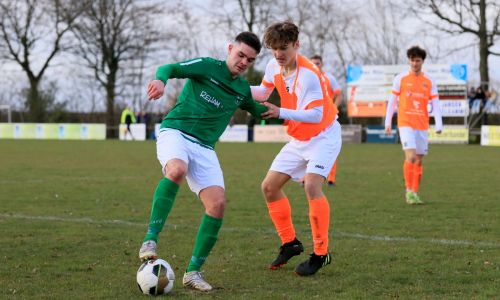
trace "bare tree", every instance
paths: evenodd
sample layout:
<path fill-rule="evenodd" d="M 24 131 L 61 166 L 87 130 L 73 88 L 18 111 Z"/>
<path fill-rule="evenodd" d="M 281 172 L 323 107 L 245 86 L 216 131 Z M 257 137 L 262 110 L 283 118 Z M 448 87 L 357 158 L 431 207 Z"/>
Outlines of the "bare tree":
<path fill-rule="evenodd" d="M 0 38 L 2 42 L 0 48 L 0 58 L 13 61 L 19 65 L 28 78 L 29 86 L 27 93 L 26 104 L 30 121 L 44 122 L 47 105 L 45 97 L 41 97 L 40 90 L 40 84 L 50 65 L 58 54 L 66 49 L 62 39 L 69 31 L 75 20 L 82 12 L 85 2 L 73 0 L 20 0 L 16 1 L 0 0 Z"/>
<path fill-rule="evenodd" d="M 453 1 L 437 0 L 418 0 L 416 3 L 411 5 L 410 8 L 414 14 L 436 29 L 454 36 L 465 35 L 472 35 L 478 40 L 477 45 L 479 52 L 479 71 L 481 81 L 487 85 L 489 81 L 489 76 L 488 59 L 489 55 L 495 55 L 500 56 L 500 52 L 493 51 L 493 47 L 500 37 L 500 2 L 497 0 L 457 0 Z"/>
<path fill-rule="evenodd" d="M 114 136 L 116 132 L 115 107 L 117 97 L 124 96 L 124 88 L 131 70 L 126 68 L 139 60 L 144 60 L 146 55 L 151 55 L 152 46 L 161 40 L 162 32 L 158 29 L 163 28 L 152 21 L 158 18 L 162 12 L 160 4 L 153 1 L 142 2 L 130 0 L 118 0 L 114 1 L 104 0 L 95 0 L 88 8 L 75 26 L 74 31 L 79 43 L 76 54 L 83 58 L 87 65 L 93 72 L 96 79 L 105 91 L 106 97 L 106 110 L 108 130 L 108 134 Z M 141 68 L 145 65 L 138 64 Z"/>

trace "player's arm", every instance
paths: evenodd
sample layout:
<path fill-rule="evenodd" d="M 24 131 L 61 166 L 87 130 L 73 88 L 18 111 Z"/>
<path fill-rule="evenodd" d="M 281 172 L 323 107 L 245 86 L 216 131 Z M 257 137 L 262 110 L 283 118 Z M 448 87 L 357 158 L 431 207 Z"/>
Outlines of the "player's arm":
<path fill-rule="evenodd" d="M 251 98 L 250 99 L 250 95 L 245 102 L 240 106 L 240 108 L 247 111 L 255 117 L 260 118 L 262 114 L 266 112 L 268 110 L 267 107 L 262 104 L 257 102 Z"/>
<path fill-rule="evenodd" d="M 206 65 L 210 63 L 210 59 L 204 58 L 197 58 L 190 60 L 186 61 L 172 64 L 168 64 L 158 67 L 155 80 L 151 81 L 148 85 L 148 99 L 153 100 L 160 98 L 164 93 L 164 88 L 169 78 L 195 78 L 205 73 L 208 66 Z"/>
<path fill-rule="evenodd" d="M 273 68 L 274 64 L 273 60 L 268 62 L 261 84 L 258 86 L 251 86 L 252 98 L 259 102 L 263 102 L 267 100 L 271 94 L 275 87 L 274 84 L 274 73 Z"/>
<path fill-rule="evenodd" d="M 385 133 L 388 134 L 392 134 L 392 119 L 395 109 L 397 101 L 397 95 L 393 93 L 392 92 L 389 98 L 386 111 L 385 122 Z"/>
<path fill-rule="evenodd" d="M 322 119 L 323 115 L 324 96 L 322 90 L 320 82 L 315 76 L 314 78 L 304 79 L 303 85 L 304 87 L 304 102 L 306 106 L 305 109 L 295 109 L 281 108 L 269 103 L 263 103 L 269 110 L 261 116 L 266 119 L 274 117 L 286 120 L 291 120 L 306 123 L 320 123 Z"/>
<path fill-rule="evenodd" d="M 439 134 L 443 131 L 442 115 L 439 103 L 439 97 L 436 83 L 432 80 L 431 96 L 430 96 L 432 108 L 434 113 L 435 125 L 435 131 L 438 135 Z"/>
<path fill-rule="evenodd" d="M 394 79 L 391 94 L 389 98 L 386 111 L 385 122 L 385 133 L 388 134 L 392 134 L 392 119 L 396 106 L 397 102 L 397 98 L 398 98 L 401 92 L 400 89 L 401 75 L 397 75 Z"/>
<path fill-rule="evenodd" d="M 263 105 L 269 110 L 261 115 L 263 119 L 276 118 L 287 120 L 291 120 L 299 122 L 310 123 L 317 123 L 321 122 L 323 114 L 323 106 L 316 106 L 309 109 L 303 110 L 297 110 L 282 108 L 268 102 L 264 102 Z"/>
<path fill-rule="evenodd" d="M 252 98 L 259 102 L 263 102 L 267 100 L 271 94 L 274 89 L 274 85 L 270 83 L 268 83 L 263 80 L 263 82 L 258 86 L 251 86 L 251 88 Z"/>
<path fill-rule="evenodd" d="M 338 107 L 341 105 L 342 101 L 342 89 L 340 85 L 336 79 L 333 75 L 330 75 L 329 79 L 330 83 L 333 93 L 334 104 Z"/>

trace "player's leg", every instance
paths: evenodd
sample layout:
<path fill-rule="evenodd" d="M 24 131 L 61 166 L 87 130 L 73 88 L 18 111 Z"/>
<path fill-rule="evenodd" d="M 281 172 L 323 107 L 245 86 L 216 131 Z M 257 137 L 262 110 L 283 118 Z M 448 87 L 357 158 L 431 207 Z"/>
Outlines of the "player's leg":
<path fill-rule="evenodd" d="M 303 250 L 303 245 L 296 237 L 296 235 L 292 220 L 291 207 L 288 199 L 282 189 L 285 183 L 289 181 L 290 177 L 289 175 L 275 171 L 270 170 L 262 183 L 262 189 L 268 209 L 269 215 L 281 240 L 281 244 L 278 255 L 274 261 L 268 267 L 273 270 L 280 268 L 289 261 L 292 257 L 300 254 Z"/>
<path fill-rule="evenodd" d="M 304 188 L 309 205 L 309 217 L 311 228 L 313 243 L 313 252 L 308 259 L 297 266 L 295 272 L 299 275 L 304 276 L 313 275 L 322 267 L 331 262 L 331 256 L 328 251 L 329 245 L 328 234 L 329 236 L 330 212 L 330 208 L 328 200 L 322 190 L 324 182 L 330 171 L 340 152 L 341 146 L 341 140 L 340 125 L 337 123 L 329 129 L 332 132 L 326 132 L 324 135 L 310 141 L 304 156 L 308 159 L 307 169 L 305 177 L 305 186 Z"/>
<path fill-rule="evenodd" d="M 212 186 L 201 191 L 199 195 L 201 200 L 205 207 L 205 213 L 201 221 L 195 241 L 190 261 L 183 279 L 184 286 L 196 289 L 202 291 L 208 291 L 212 290 L 212 286 L 204 279 L 200 271 L 202 266 L 215 245 L 218 238 L 218 234 L 222 225 L 225 203 L 224 189 L 219 186 Z"/>
<path fill-rule="evenodd" d="M 204 279 L 200 271 L 211 251 L 216 243 L 220 229 L 222 225 L 226 202 L 224 188 L 224 181 L 222 171 L 216 155 L 214 151 L 203 147 L 197 144 L 193 144 L 191 150 L 192 160 L 188 171 L 187 180 L 188 184 L 192 191 L 198 195 L 205 209 L 205 213 L 202 217 L 195 240 L 190 261 L 187 267 L 183 279 L 183 286 L 201 291 L 208 291 L 212 290 L 212 286 Z"/>
<path fill-rule="evenodd" d="M 309 203 L 309 214 L 313 243 L 313 252 L 308 259 L 298 265 L 295 270 L 298 275 L 305 276 L 313 275 L 322 267 L 330 263 L 331 261 L 331 255 L 328 251 L 328 237 L 330 218 L 330 208 L 328 200 L 322 191 L 322 186 L 325 180 L 325 177 L 312 173 L 307 173 L 306 176 L 305 192 Z"/>
<path fill-rule="evenodd" d="M 414 193 L 414 199 L 417 204 L 423 204 L 423 201 L 419 198 L 418 192 L 420 185 L 421 180 L 423 173 L 423 158 L 428 152 L 428 132 L 425 130 L 420 130 L 416 132 L 416 157 L 414 165 L 414 175 L 412 183 L 412 189 Z"/>
<path fill-rule="evenodd" d="M 336 182 L 336 176 L 337 162 L 335 162 L 328 176 L 328 185 L 331 186 L 335 186 Z"/>
<path fill-rule="evenodd" d="M 180 185 L 187 173 L 188 169 L 187 161 L 189 160 L 186 151 L 185 140 L 174 130 L 168 130 L 160 134 L 157 141 L 157 155 L 161 165 L 164 176 L 159 182 L 154 193 L 153 198 L 149 224 L 143 243 L 139 252 L 139 258 L 142 260 L 153 259 L 157 257 L 156 248 L 159 233 L 161 232 L 174 203 Z"/>
<path fill-rule="evenodd" d="M 405 157 L 403 166 L 403 170 L 405 185 L 405 199 L 408 204 L 416 204 L 414 198 L 414 193 L 412 187 L 413 187 L 414 169 L 416 158 L 416 143 L 415 130 L 409 127 L 400 127 L 399 130 L 400 137 Z"/>

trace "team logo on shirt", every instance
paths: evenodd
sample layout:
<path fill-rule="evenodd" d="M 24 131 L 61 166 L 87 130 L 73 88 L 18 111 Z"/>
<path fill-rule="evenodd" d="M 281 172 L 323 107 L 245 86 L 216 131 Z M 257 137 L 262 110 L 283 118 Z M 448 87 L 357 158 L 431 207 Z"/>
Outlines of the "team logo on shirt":
<path fill-rule="evenodd" d="M 206 101 L 207 102 L 217 107 L 217 108 L 221 108 L 222 106 L 221 102 L 214 97 L 208 94 L 207 92 L 203 91 L 200 93 L 200 97 Z"/>
<path fill-rule="evenodd" d="M 324 169 L 325 169 L 325 167 L 321 165 L 315 165 L 315 168 Z"/>
<path fill-rule="evenodd" d="M 236 98 L 235 104 L 236 103 L 238 105 L 240 105 L 244 100 L 244 99 L 241 95 L 237 95 Z"/>

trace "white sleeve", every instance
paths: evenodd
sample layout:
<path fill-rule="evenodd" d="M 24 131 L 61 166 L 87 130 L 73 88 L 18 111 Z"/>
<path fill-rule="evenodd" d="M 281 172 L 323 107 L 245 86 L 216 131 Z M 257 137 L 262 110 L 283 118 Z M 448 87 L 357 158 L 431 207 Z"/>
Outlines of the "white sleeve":
<path fill-rule="evenodd" d="M 251 88 L 252 98 L 258 101 L 264 101 L 268 99 L 272 92 L 274 88 L 268 88 L 262 84 L 259 86 L 251 86 Z"/>
<path fill-rule="evenodd" d="M 385 122 L 385 127 L 390 127 L 392 123 L 392 119 L 396 105 L 397 101 L 397 97 L 395 94 L 391 93 L 391 94 L 388 101 L 386 113 Z"/>
<path fill-rule="evenodd" d="M 277 65 L 275 59 L 271 59 L 266 66 L 266 69 L 262 80 L 263 82 L 258 86 L 251 86 L 251 90 L 253 99 L 258 100 L 256 101 L 262 102 L 268 99 L 274 89 L 274 75 L 276 71 Z M 268 84 L 264 85 L 264 82 Z"/>
<path fill-rule="evenodd" d="M 320 123 L 322 119 L 323 113 L 323 106 L 317 106 L 310 109 L 304 110 L 296 110 L 290 109 L 280 108 L 279 117 L 281 119 L 290 120 L 307 123 Z"/>
<path fill-rule="evenodd" d="M 304 110 L 313 102 L 322 99 L 324 97 L 320 79 L 315 73 L 304 68 L 300 70 L 298 81 L 302 83 L 302 92 L 296 94 L 298 95 L 297 110 Z"/>
<path fill-rule="evenodd" d="M 439 99 L 437 98 L 436 98 L 432 100 L 432 106 L 435 122 L 435 130 L 437 131 L 441 131 L 443 130 L 442 115 L 439 103 Z"/>
<path fill-rule="evenodd" d="M 331 73 L 327 73 L 327 76 L 330 82 L 331 87 L 334 92 L 338 90 L 341 90 L 341 86 L 340 85 L 336 79 Z"/>

